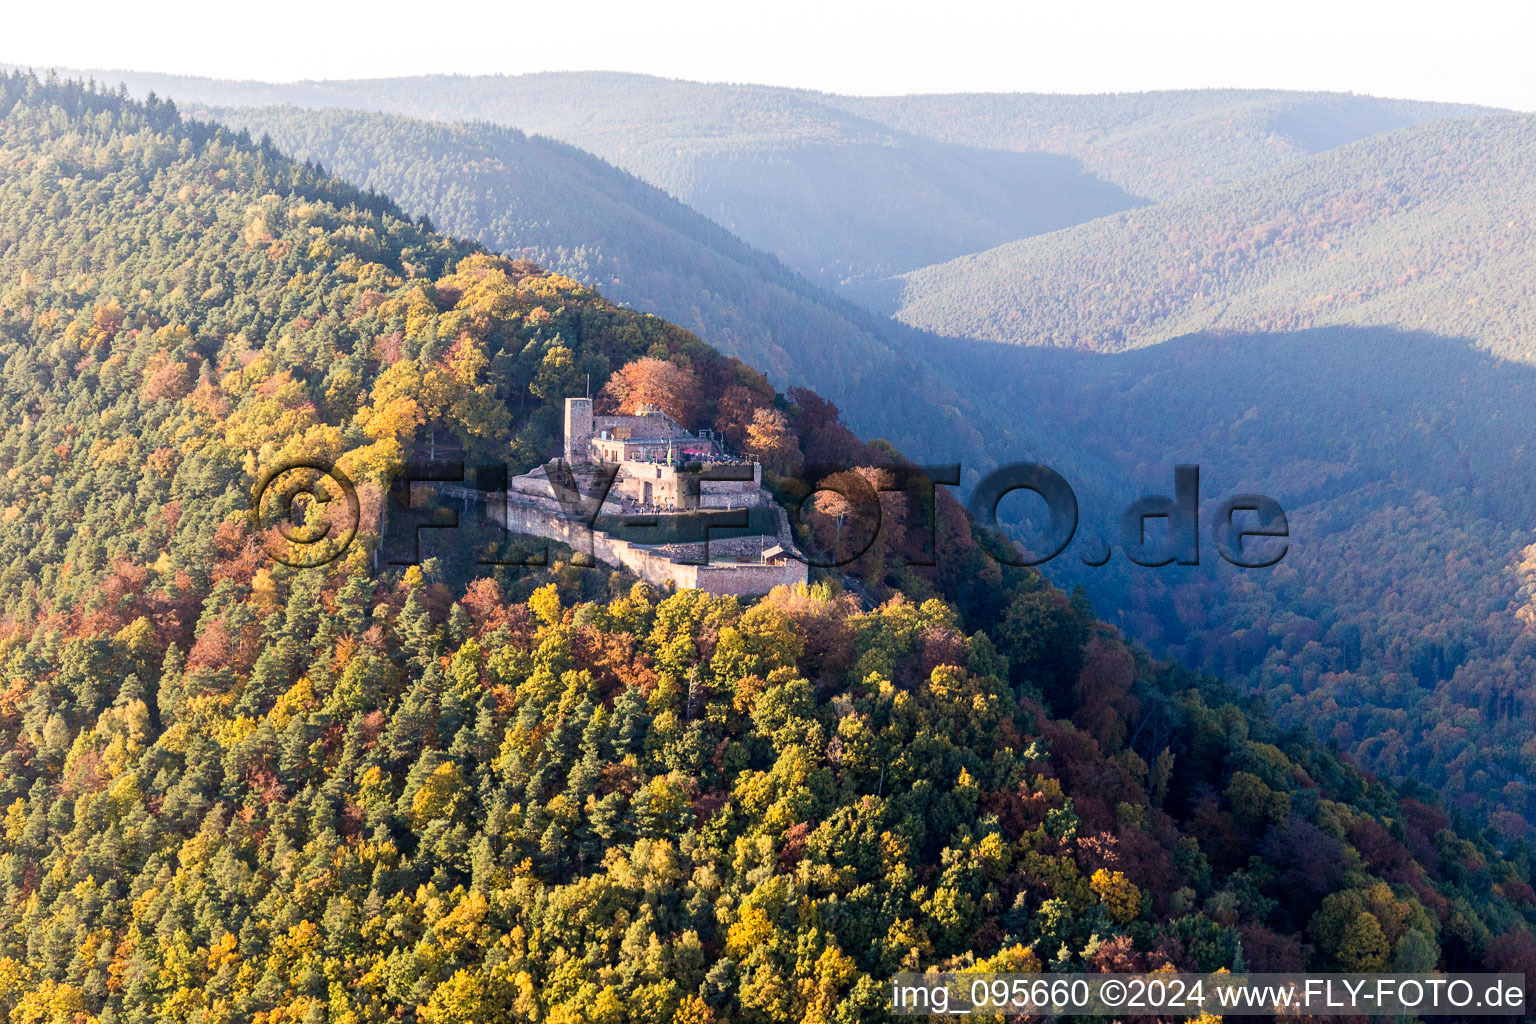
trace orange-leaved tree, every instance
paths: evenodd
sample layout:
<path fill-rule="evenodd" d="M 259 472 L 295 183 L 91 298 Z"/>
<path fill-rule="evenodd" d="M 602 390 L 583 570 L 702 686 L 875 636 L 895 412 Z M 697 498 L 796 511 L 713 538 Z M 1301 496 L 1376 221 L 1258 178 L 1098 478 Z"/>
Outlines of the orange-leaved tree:
<path fill-rule="evenodd" d="M 631 415 L 644 406 L 655 406 L 686 427 L 691 425 L 702 401 L 697 377 L 689 370 L 663 359 L 645 357 L 627 364 L 614 373 L 602 390 L 600 398 L 604 406 Z"/>

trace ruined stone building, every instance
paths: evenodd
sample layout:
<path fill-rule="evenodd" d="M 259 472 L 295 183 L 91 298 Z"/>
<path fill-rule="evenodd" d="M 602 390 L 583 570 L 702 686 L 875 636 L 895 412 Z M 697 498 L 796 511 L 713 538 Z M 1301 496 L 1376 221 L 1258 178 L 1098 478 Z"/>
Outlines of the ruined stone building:
<path fill-rule="evenodd" d="M 580 556 L 626 568 L 650 583 L 721 594 L 760 595 L 779 585 L 807 582 L 808 570 L 793 541 L 786 513 L 763 487 L 761 465 L 730 453 L 708 432 L 691 433 L 658 409 L 644 409 L 637 415 L 595 415 L 591 399 L 566 399 L 563 463 L 553 463 L 512 479 L 502 510 L 493 503 L 488 513 L 512 531 L 564 542 Z M 599 507 L 595 495 L 607 492 Z"/>

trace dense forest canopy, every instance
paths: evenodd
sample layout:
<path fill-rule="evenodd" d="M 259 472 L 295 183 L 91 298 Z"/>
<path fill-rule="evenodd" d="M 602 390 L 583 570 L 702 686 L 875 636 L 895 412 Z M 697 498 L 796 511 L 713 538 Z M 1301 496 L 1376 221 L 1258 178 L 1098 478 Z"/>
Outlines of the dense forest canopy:
<path fill-rule="evenodd" d="M 1113 356 L 975 343 L 958 348 L 954 364 L 978 383 L 1010 378 L 1018 401 L 1084 439 L 1087 463 L 1056 462 L 1076 490 L 1082 513 L 1079 542 L 1045 567 L 1061 586 L 1083 585 L 1103 617 L 1166 654 L 1262 695 L 1282 723 L 1304 724 L 1386 778 L 1422 782 L 1452 804 L 1493 822 L 1510 838 L 1529 835 L 1536 748 L 1529 741 L 1536 715 L 1531 699 L 1533 641 L 1530 508 L 1536 501 L 1536 472 L 1529 440 L 1536 428 L 1536 369 L 1481 353 L 1467 341 L 1425 333 L 1340 327 L 1301 332 L 1188 337 Z M 1202 567 L 1143 569 L 1118 554 L 1102 568 L 1081 564 L 1096 537 L 1118 543 L 1117 516 L 1139 494 L 1171 494 L 1173 464 L 1201 465 Z M 1219 501 L 1242 491 L 1268 494 L 1282 505 L 1290 522 L 1287 554 L 1272 570 L 1234 570 L 1211 552 L 1213 518 Z M 1020 536 L 1043 536 L 1033 523 Z"/>
<path fill-rule="evenodd" d="M 1300 731 L 1282 731 L 1218 682 L 1153 661 L 1033 572 L 1000 568 L 951 502 L 941 502 L 941 565 L 903 575 L 898 558 L 862 567 L 863 602 L 832 579 L 751 602 L 654 589 L 568 564 L 467 577 L 442 561 L 372 574 L 366 542 L 324 570 L 291 571 L 262 557 L 245 525 L 245 492 L 264 461 L 294 450 L 337 458 L 373 497 L 429 437 L 526 468 L 556 444 L 560 399 L 641 359 L 666 360 L 702 383 L 699 418 L 725 426 L 746 408 L 781 458 L 897 459 L 888 445 L 858 443 L 811 392 L 777 395 L 762 376 L 664 321 L 613 306 L 569 279 L 438 236 L 393 206 L 227 130 L 72 83 L 0 78 L 0 369 L 5 560 L 0 709 L 0 1013 L 14 1021 L 870 1021 L 886 1019 L 884 978 L 895 969 L 1503 968 L 1533 971 L 1535 899 L 1523 846 L 1505 853 L 1423 797 L 1404 796 L 1357 772 Z"/>

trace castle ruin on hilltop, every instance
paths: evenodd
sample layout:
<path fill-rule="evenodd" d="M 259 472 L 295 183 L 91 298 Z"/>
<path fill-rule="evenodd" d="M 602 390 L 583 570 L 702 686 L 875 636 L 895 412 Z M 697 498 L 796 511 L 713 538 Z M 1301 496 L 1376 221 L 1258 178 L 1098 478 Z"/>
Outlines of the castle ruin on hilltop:
<path fill-rule="evenodd" d="M 596 415 L 591 398 L 566 399 L 564 425 L 564 458 L 511 480 L 503 510 L 487 510 L 509 530 L 566 543 L 582 557 L 626 568 L 651 584 L 745 596 L 765 594 L 776 586 L 807 582 L 808 570 L 793 541 L 786 513 L 763 487 L 759 463 L 728 453 L 711 431 L 689 432 L 659 409 L 646 407 L 631 415 Z"/>

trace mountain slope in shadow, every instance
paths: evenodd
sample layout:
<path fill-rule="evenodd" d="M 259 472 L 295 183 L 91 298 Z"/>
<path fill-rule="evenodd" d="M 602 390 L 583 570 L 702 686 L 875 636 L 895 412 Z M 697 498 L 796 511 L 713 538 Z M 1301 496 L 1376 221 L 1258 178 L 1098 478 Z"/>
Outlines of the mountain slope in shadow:
<path fill-rule="evenodd" d="M 1198 667 L 1227 674 L 1264 693 L 1285 722 L 1309 725 L 1388 777 L 1423 779 L 1465 808 L 1495 808 L 1507 833 L 1520 835 L 1536 809 L 1528 779 L 1536 778 L 1536 744 L 1528 743 L 1536 713 L 1536 535 L 1529 513 L 1536 502 L 1536 369 L 1481 352 L 1470 340 L 1381 328 L 1340 327 L 1271 335 L 1197 335 L 1114 356 L 959 343 L 955 361 L 976 387 L 1004 380 L 1017 405 L 1079 440 L 1088 460 L 1067 453 L 1052 463 L 1075 488 L 1084 515 L 1077 542 L 1046 568 L 1062 585 L 1082 584 L 1105 615 L 1136 636 Z M 1201 466 L 1201 565 L 1142 568 L 1127 561 L 1119 544 L 1118 515 L 1139 494 L 1172 494 L 1175 464 Z M 1210 518 L 1220 500 L 1240 492 L 1266 493 L 1285 508 L 1291 533 L 1285 558 L 1272 569 L 1236 570 L 1215 551 Z M 1082 564 L 1102 537 L 1114 543 L 1115 556 L 1101 569 Z M 1023 499 L 1009 499 L 1020 536 L 1037 536 Z"/>

